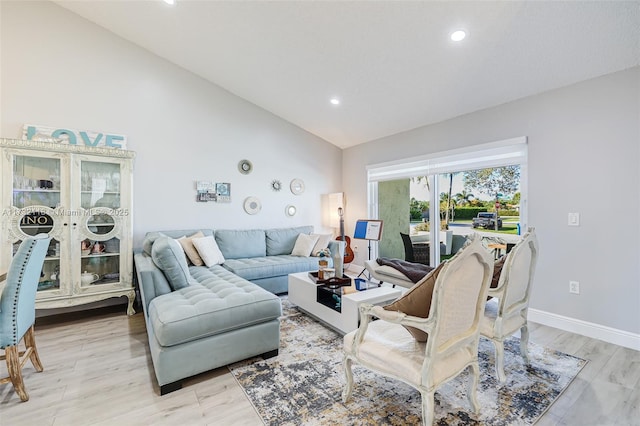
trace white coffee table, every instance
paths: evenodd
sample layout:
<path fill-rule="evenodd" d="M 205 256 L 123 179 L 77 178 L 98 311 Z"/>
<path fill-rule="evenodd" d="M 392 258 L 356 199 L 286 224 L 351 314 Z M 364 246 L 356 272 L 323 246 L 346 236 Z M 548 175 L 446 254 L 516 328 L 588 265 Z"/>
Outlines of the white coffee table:
<path fill-rule="evenodd" d="M 363 291 L 356 290 L 352 279 L 352 285 L 344 288 L 341 297 L 339 311 L 318 302 L 318 286 L 309 276 L 307 272 L 291 274 L 288 277 L 288 295 L 289 301 L 311 316 L 325 323 L 341 333 L 347 333 L 357 328 L 359 324 L 359 315 L 358 306 L 362 303 L 370 303 L 376 305 L 386 304 L 398 298 L 402 293 L 400 289 L 385 286 L 369 288 Z"/>

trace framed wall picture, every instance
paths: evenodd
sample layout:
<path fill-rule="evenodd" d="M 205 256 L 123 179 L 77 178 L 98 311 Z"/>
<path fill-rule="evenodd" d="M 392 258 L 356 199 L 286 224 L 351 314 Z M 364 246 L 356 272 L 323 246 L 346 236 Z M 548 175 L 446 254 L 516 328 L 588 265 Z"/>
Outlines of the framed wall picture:
<path fill-rule="evenodd" d="M 215 183 L 211 181 L 196 181 L 197 199 L 198 202 L 218 202 L 227 203 L 231 202 L 230 188 L 231 184 L 227 182 L 221 183 Z"/>
<path fill-rule="evenodd" d="M 216 193 L 220 196 L 230 196 L 230 183 L 216 183 Z"/>
<path fill-rule="evenodd" d="M 231 198 L 230 189 L 231 184 L 229 183 L 216 183 L 216 188 L 217 202 L 231 202 Z"/>

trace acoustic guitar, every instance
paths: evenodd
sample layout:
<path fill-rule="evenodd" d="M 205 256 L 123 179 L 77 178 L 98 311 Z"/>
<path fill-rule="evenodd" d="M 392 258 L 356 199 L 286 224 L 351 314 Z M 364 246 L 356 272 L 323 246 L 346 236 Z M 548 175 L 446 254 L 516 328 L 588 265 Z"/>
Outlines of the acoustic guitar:
<path fill-rule="evenodd" d="M 338 211 L 340 218 L 340 235 L 335 239 L 338 241 L 345 241 L 346 245 L 343 262 L 345 264 L 349 264 L 354 260 L 355 256 L 353 251 L 350 246 L 351 240 L 349 236 L 344 236 L 344 228 L 343 209 L 339 207 Z"/>

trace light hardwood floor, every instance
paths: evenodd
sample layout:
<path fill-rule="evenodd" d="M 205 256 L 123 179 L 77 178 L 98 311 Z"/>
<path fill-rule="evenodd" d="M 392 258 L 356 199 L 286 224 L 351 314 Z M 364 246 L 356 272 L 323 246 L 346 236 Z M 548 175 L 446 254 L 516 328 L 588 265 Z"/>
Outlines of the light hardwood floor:
<path fill-rule="evenodd" d="M 261 421 L 251 404 L 226 368 L 221 368 L 185 381 L 182 389 L 160 398 L 152 368 L 142 313 L 128 317 L 120 306 L 51 318 L 39 318 L 36 323 L 36 341 L 45 371 L 37 374 L 29 362 L 23 370 L 26 387 L 31 399 L 23 404 L 10 384 L 0 386 L 0 425 L 62 425 L 66 426 L 81 425 L 262 425 Z M 531 341 L 590 360 L 576 379 L 537 424 L 545 425 L 640 425 L 640 352 L 541 325 L 531 324 Z M 0 367 L 0 374 L 6 373 L 6 364 Z"/>

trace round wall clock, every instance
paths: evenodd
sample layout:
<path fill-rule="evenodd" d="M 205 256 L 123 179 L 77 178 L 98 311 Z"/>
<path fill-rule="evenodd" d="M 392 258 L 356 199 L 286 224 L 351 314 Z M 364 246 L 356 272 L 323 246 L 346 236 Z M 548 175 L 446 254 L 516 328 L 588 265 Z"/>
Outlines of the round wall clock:
<path fill-rule="evenodd" d="M 244 209 L 247 214 L 254 215 L 258 213 L 261 209 L 261 203 L 259 199 L 256 197 L 252 196 L 246 198 L 243 205 Z"/>
<path fill-rule="evenodd" d="M 251 162 L 251 161 L 244 159 L 245 160 L 241 160 L 238 164 L 238 170 L 243 174 L 249 174 L 253 170 L 253 166 Z"/>
<path fill-rule="evenodd" d="M 291 181 L 290 185 L 290 189 L 293 194 L 298 195 L 302 194 L 305 190 L 305 186 L 303 180 L 301 179 L 296 178 Z"/>

